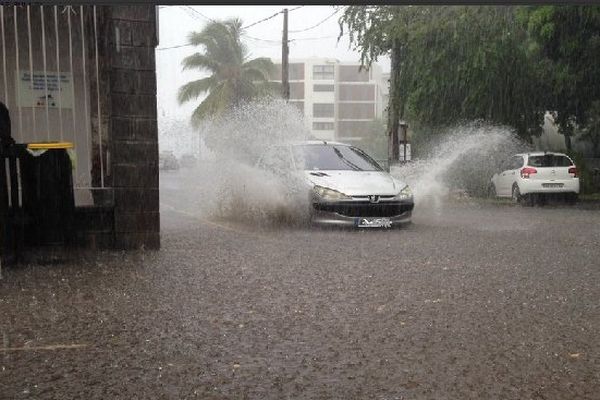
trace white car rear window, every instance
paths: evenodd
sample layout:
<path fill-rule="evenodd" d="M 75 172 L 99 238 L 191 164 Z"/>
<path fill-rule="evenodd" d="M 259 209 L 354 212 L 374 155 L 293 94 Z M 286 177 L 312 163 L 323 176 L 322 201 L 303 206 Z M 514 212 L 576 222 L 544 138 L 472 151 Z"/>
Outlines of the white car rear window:
<path fill-rule="evenodd" d="M 562 155 L 546 154 L 547 155 L 531 156 L 528 159 L 528 165 L 534 167 L 565 167 L 573 165 L 572 161 L 567 157 Z"/>

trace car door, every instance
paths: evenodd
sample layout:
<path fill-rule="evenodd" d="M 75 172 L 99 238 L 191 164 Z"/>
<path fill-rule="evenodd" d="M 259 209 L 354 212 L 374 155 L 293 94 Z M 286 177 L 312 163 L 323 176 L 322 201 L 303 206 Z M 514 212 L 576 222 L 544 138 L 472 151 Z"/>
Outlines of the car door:
<path fill-rule="evenodd" d="M 524 165 L 524 158 L 521 156 L 513 156 L 510 160 L 508 170 L 504 171 L 504 181 L 506 185 L 505 187 L 507 196 L 512 196 L 512 189 L 513 185 L 516 181 L 519 176 L 520 172 L 520 168 Z"/>
<path fill-rule="evenodd" d="M 501 164 L 500 171 L 496 178 L 496 189 L 497 195 L 503 197 L 510 196 L 511 192 L 510 193 L 509 189 L 511 174 L 512 170 L 511 169 L 512 165 L 511 164 L 512 158 L 507 160 Z"/>

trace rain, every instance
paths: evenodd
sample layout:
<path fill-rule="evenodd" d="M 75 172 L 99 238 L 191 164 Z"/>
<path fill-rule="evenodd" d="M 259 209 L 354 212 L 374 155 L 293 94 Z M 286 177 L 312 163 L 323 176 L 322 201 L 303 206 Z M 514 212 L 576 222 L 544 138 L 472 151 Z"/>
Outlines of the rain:
<path fill-rule="evenodd" d="M 190 5 L 0 5 L 0 149 L 6 172 L 0 182 L 0 399 L 514 399 L 596 399 L 598 393 L 600 258 L 600 59 L 600 7 L 592 5 L 317 5 Z"/>

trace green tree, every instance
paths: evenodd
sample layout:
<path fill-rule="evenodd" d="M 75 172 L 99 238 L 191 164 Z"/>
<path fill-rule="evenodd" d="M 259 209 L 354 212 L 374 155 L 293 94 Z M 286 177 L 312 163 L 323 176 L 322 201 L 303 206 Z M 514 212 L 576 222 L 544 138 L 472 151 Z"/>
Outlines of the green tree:
<path fill-rule="evenodd" d="M 249 60 L 247 48 L 241 41 L 241 30 L 242 22 L 238 19 L 232 19 L 222 22 L 216 21 L 208 24 L 199 32 L 191 32 L 188 38 L 191 45 L 204 47 L 204 51 L 196 53 L 185 58 L 182 62 L 184 70 L 195 69 L 210 73 L 208 77 L 203 78 L 189 82 L 179 89 L 178 98 L 180 104 L 197 99 L 202 95 L 209 93 L 196 108 L 192 115 L 192 121 L 195 125 L 201 120 L 209 116 L 219 116 L 225 111 L 234 107 L 243 101 L 247 101 L 255 97 L 271 93 L 273 89 L 273 84 L 269 82 L 269 75 L 274 71 L 274 66 L 271 60 L 267 58 L 257 58 Z"/>
<path fill-rule="evenodd" d="M 404 65 L 409 59 L 408 39 L 416 26 L 431 12 L 432 8 L 408 6 L 403 7 L 393 6 L 350 6 L 345 9 L 343 15 L 339 18 L 340 38 L 347 26 L 351 46 L 361 54 L 361 65 L 367 68 L 381 56 L 391 53 L 391 71 L 387 122 L 388 158 L 393 159 L 399 155 L 393 153 L 397 147 L 397 136 L 391 133 L 398 131 L 400 119 L 404 118 L 405 103 L 407 88 L 402 82 Z"/>
<path fill-rule="evenodd" d="M 533 6 L 520 8 L 520 21 L 526 26 L 532 39 L 532 45 L 539 48 L 546 66 L 545 80 L 549 83 L 546 99 L 547 109 L 555 112 L 560 134 L 564 134 L 566 147 L 571 149 L 571 137 L 577 128 L 586 126 L 594 102 L 600 101 L 600 6 L 595 5 L 579 6 Z"/>
<path fill-rule="evenodd" d="M 592 146 L 593 153 L 595 157 L 600 157 L 600 100 L 596 100 L 591 104 L 586 116 L 586 125 L 581 131 L 580 135 L 577 136 L 581 140 L 589 142 Z"/>
<path fill-rule="evenodd" d="M 482 119 L 496 123 L 515 127 L 521 136 L 526 138 L 540 133 L 545 109 L 539 92 L 544 89 L 534 51 L 527 46 L 527 31 L 517 19 L 515 7 L 495 6 L 376 6 L 370 7 L 350 6 L 340 20 L 341 28 L 349 28 L 351 42 L 361 53 L 361 62 L 367 66 L 383 54 L 391 54 L 392 62 L 388 130 L 396 130 L 392 125 L 397 119 L 406 119 L 412 124 L 437 126 L 454 124 L 463 120 Z"/>

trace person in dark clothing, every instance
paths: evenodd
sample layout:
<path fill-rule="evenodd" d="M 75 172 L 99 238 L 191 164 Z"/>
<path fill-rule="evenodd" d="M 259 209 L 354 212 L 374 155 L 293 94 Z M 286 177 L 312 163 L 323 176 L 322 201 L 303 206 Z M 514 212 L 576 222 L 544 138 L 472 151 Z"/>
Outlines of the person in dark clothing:
<path fill-rule="evenodd" d="M 5 159 L 7 150 L 14 142 L 11 135 L 11 124 L 9 111 L 5 104 L 0 101 L 0 159 L 1 163 L 0 176 L 0 260 L 1 264 L 14 262 L 14 244 L 13 235 L 10 234 L 11 228 L 8 216 L 8 194 L 7 181 L 5 167 Z"/>
<path fill-rule="evenodd" d="M 8 109 L 3 102 L 0 102 L 0 145 L 3 149 L 15 143 L 14 139 L 12 138 L 11 131 L 11 125 L 10 114 Z"/>

